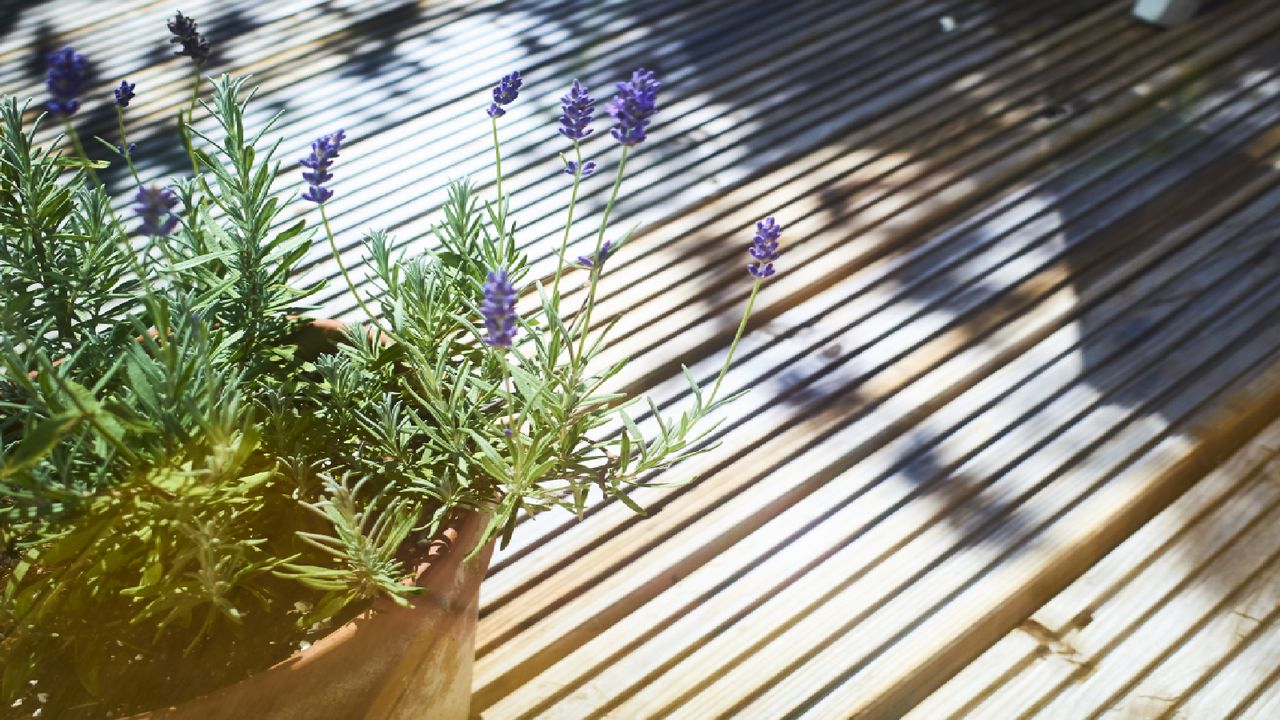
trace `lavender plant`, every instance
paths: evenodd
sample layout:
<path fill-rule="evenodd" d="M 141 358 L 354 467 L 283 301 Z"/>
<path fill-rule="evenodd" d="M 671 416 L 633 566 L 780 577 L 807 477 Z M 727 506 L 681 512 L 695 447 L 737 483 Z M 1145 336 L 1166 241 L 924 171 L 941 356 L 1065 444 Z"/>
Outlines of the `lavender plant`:
<path fill-rule="evenodd" d="M 610 225 L 631 154 L 647 139 L 661 85 L 652 73 L 637 69 L 607 106 L 619 152 L 611 191 L 591 245 L 566 262 L 580 188 L 597 164 L 582 157 L 596 104 L 577 80 L 563 98 L 559 134 L 573 144 L 563 163 L 572 180 L 556 268 L 548 286 L 531 275 L 504 192 L 499 121 L 515 108 L 524 81 L 517 72 L 500 79 L 488 109 L 496 175 L 492 202 L 467 180 L 451 184 L 431 249 L 410 257 L 382 231 L 367 233 L 367 285 L 357 288 L 339 253 L 326 208 L 344 199 L 336 178 L 346 133 L 340 130 L 315 140 L 301 162 L 304 192 L 279 193 L 278 142 L 265 141 L 275 119 L 251 134 L 243 121 L 253 92 L 226 76 L 212 83 L 206 109 L 219 131 L 205 134 L 192 127 L 194 104 L 179 111 L 179 138 L 191 156 L 191 178 L 142 184 L 126 137 L 123 110 L 135 100 L 134 85 L 123 80 L 114 92 L 120 144 L 106 143 L 130 166 L 133 205 L 118 216 L 69 124 L 64 128 L 75 152 L 39 147 L 14 98 L 0 102 L 0 284 L 9 299 L 0 311 L 0 707 L 37 706 L 57 717 L 124 715 L 216 687 L 279 659 L 378 597 L 411 603 L 404 548 L 435 533 L 459 511 L 479 511 L 490 518 L 480 544 L 509 539 L 519 519 L 561 506 L 581 516 L 594 489 L 641 512 L 627 491 L 658 471 L 707 449 L 707 422 L 747 320 L 745 315 L 710 393 L 687 372 L 691 405 L 674 417 L 644 406 L 657 430 L 647 435 L 632 416 L 639 401 L 608 389 L 623 365 L 596 367 L 613 323 L 592 324 L 602 277 L 631 234 L 614 237 Z M 368 319 L 317 349 L 307 315 L 314 287 L 295 286 L 297 265 L 316 239 L 304 220 L 282 227 L 281 214 L 288 203 L 313 203 L 344 280 Z M 84 59 L 68 47 L 50 59 L 51 117 L 77 110 Z M 779 224 L 767 217 L 753 240 L 749 310 L 778 257 Z M 175 44 L 201 68 L 210 51 L 189 17 L 170 22 Z M 569 273 L 583 278 L 580 293 L 563 292 Z"/>

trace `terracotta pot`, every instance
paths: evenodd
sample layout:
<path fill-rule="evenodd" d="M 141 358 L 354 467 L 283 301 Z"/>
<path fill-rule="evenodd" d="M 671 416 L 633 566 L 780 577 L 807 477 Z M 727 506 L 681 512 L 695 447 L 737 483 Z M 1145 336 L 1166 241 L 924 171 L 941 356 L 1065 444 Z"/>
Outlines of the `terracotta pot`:
<path fill-rule="evenodd" d="M 135 720 L 145 718 L 183 720 L 349 720 L 394 718 L 398 719 L 465 720 L 469 714 L 475 631 L 478 615 L 479 591 L 493 548 L 492 542 L 470 561 L 463 560 L 481 537 L 487 518 L 477 513 L 464 513 L 433 543 L 416 576 L 415 583 L 425 589 L 407 609 L 385 600 L 306 649 L 272 667 L 231 686 L 180 705 L 134 716 Z"/>
<path fill-rule="evenodd" d="M 372 608 L 295 655 L 240 682 L 182 704 L 133 716 L 134 720 L 146 718 L 181 720 L 368 720 L 388 718 L 422 720 L 465 720 L 469 715 L 475 631 L 478 617 L 479 589 L 493 550 L 492 541 L 469 561 L 464 560 L 481 538 L 489 517 L 473 512 L 455 514 L 415 568 L 413 583 L 424 589 L 407 609 L 382 598 Z M 300 352 L 320 354 L 341 337 L 342 325 L 334 321 L 319 321 L 299 332 Z"/>

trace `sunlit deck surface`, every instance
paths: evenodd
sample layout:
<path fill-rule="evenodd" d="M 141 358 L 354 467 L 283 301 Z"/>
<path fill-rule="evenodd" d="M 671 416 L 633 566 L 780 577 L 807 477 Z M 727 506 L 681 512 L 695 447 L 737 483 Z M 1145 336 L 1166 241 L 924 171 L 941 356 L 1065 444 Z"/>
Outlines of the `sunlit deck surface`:
<path fill-rule="evenodd" d="M 542 276 L 551 275 L 568 191 L 554 128 L 559 97 L 574 76 L 603 96 L 636 65 L 656 70 L 665 83 L 651 137 L 630 160 L 617 229 L 644 224 L 607 273 L 598 321 L 619 317 L 608 359 L 632 356 L 624 381 L 674 411 L 688 401 L 679 366 L 713 380 L 750 288 L 744 252 L 755 220 L 772 213 L 785 225 L 780 273 L 765 285 L 727 386 L 751 392 L 723 411 L 716 449 L 653 480 L 696 482 L 634 490 L 646 520 L 617 503 L 595 504 L 582 522 L 558 515 L 523 524 L 494 562 L 482 596 L 472 710 L 483 718 L 806 717 L 1051 717 L 1280 717 L 1280 428 L 1280 328 L 1280 3 L 1264 0 L 1214 2 L 1195 23 L 1165 31 L 1132 21 L 1127 0 L 867 0 L 456 2 L 186 0 L 179 9 L 200 20 L 218 50 L 210 71 L 252 72 L 262 87 L 255 122 L 284 109 L 282 157 L 301 158 L 311 138 L 344 127 L 348 133 L 329 209 L 349 262 L 361 256 L 360 231 L 384 226 L 411 249 L 424 247 L 448 178 L 468 175 L 491 184 L 486 88 L 515 68 L 527 85 L 502 126 L 520 241 Z M 37 93 L 42 54 L 70 42 L 96 62 L 99 98 L 77 120 L 83 133 L 113 134 L 108 89 L 126 76 L 139 88 L 128 116 L 147 178 L 183 171 L 171 118 L 189 90 L 190 64 L 169 57 L 164 24 L 175 3 L 54 1 L 0 10 L 0 85 L 8 92 Z M 575 256 L 600 217 L 618 154 L 600 130 L 585 147 L 603 168 L 588 186 Z M 331 282 L 324 313 L 353 318 L 351 304 Z M 326 247 L 316 245 L 308 274 L 336 279 Z"/>

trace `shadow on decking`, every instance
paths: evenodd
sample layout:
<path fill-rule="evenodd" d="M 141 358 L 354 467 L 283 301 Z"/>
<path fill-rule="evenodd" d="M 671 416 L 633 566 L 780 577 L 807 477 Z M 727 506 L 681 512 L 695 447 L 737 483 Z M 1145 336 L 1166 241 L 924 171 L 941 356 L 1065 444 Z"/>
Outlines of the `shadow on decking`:
<path fill-rule="evenodd" d="M 1112 293 L 1143 284 L 1138 276 L 1100 295 L 1093 290 L 1113 268 L 1136 259 L 1145 244 L 1173 236 L 1250 184 L 1278 178 L 1266 141 L 1259 153 L 1252 150 L 1271 124 L 1266 113 L 1204 125 L 1183 115 L 1179 93 L 1198 93 L 1194 77 L 1169 88 L 1176 97 L 1138 102 L 1146 122 L 1113 146 L 1133 156 L 1111 173 L 1125 179 L 1124 184 L 1081 189 L 1081 178 L 1091 175 L 1089 166 L 1042 182 L 1033 168 L 989 186 L 963 204 L 931 212 L 928 223 L 913 223 L 876 257 L 908 252 L 1025 181 L 1034 185 L 1034 196 L 1015 208 L 1028 213 L 1027 205 L 1039 206 L 1025 220 L 1000 233 L 978 228 L 956 233 L 954 243 L 971 256 L 1006 243 L 1026 242 L 1025 227 L 1035 218 L 1058 218 L 1053 230 L 1039 230 L 1023 252 L 991 268 L 995 274 L 1014 261 L 1052 270 L 1036 284 L 991 285 L 990 296 L 972 308 L 954 312 L 947 330 L 958 337 L 955 348 L 984 343 L 1002 325 L 1029 311 L 1052 290 L 1088 297 L 1064 322 L 1074 328 L 1077 339 L 1063 355 L 1083 365 L 1077 387 L 1093 385 L 1098 397 L 1082 410 L 1113 410 L 1113 418 L 1159 414 L 1188 384 L 1187 378 L 1131 371 L 1128 376 L 1114 372 L 1127 356 L 1148 354 L 1151 362 L 1198 379 L 1211 373 L 1215 355 L 1197 355 L 1199 366 L 1181 368 L 1167 358 L 1183 344 L 1220 344 L 1225 351 L 1244 342 L 1242 335 L 1263 331 L 1257 316 L 1229 309 L 1181 324 L 1176 314 L 1153 313 L 1153 308 L 1177 307 L 1193 311 L 1218 281 L 1202 287 L 1172 284 L 1119 315 L 1097 317 L 1093 312 Z M 1035 548 L 1034 544 L 1011 543 L 1041 519 L 1024 519 L 1018 506 L 1022 498 L 1040 490 L 1109 439 L 1104 432 L 1014 498 L 986 492 L 1006 472 L 1054 439 L 1053 434 L 1036 438 L 1019 452 L 976 474 L 956 469 L 1001 438 L 995 438 L 960 457 L 939 451 L 951 431 L 928 427 L 932 406 L 915 419 L 930 432 L 910 443 L 893 473 L 948 510 L 942 517 L 956 532 L 956 549 L 975 543 L 996 543 L 1003 557 Z M 826 334 L 808 333 L 793 360 L 800 370 L 787 363 L 741 382 L 795 408 L 794 416 L 821 436 L 835 429 L 830 423 L 853 408 L 871 410 L 886 398 L 864 390 L 867 379 L 884 367 L 860 368 L 857 361 L 868 345 L 847 348 L 842 338 L 858 321 Z M 1239 298 L 1266 297 L 1268 278 L 1276 276 L 1280 233 L 1274 224 L 1240 228 L 1252 237 L 1231 250 L 1207 257 L 1210 265 L 1235 267 L 1255 294 Z M 946 271 L 914 284 L 898 277 L 898 301 L 946 314 L 949 302 L 981 290 L 984 280 Z M 830 228 L 845 225 L 875 230 L 860 221 L 861 203 L 875 183 L 862 178 L 814 189 Z M 1090 98 L 1068 81 L 1038 87 L 1031 123 L 1061 124 L 1093 109 Z M 700 347 L 709 351 L 733 335 L 732 308 L 741 299 L 741 289 L 715 285 L 699 295 L 709 315 L 725 318 L 716 339 Z M 694 236 L 670 250 L 671 262 L 713 248 L 717 255 L 703 267 L 721 267 L 731 255 L 720 250 L 728 244 L 737 253 L 747 237 Z M 904 151 L 922 166 L 920 177 L 946 169 L 930 167 L 928 156 L 943 148 L 952 135 L 989 121 L 982 117 L 961 118 L 958 127 Z M 818 287 L 780 308 L 769 308 L 755 325 L 770 330 L 769 320 L 777 320 L 776 343 L 793 340 L 820 318 L 807 318 L 799 325 L 786 323 L 786 309 L 826 288 Z M 1265 52 L 1254 51 L 1235 69 L 1240 77 L 1273 71 L 1278 48 L 1271 42 Z M 687 654 L 677 655 L 621 693 L 604 711 L 681 661 Z M 1013 409 L 1025 414 L 1008 422 L 1014 427 L 1059 397 L 1058 392 Z M 656 550 L 660 540 L 600 571 L 599 577 L 625 570 L 628 561 Z M 1024 389 L 1036 380 L 1035 374 L 998 391 L 992 402 Z M 788 79 L 801 85 L 840 81 L 840 77 L 811 74 Z M 668 494 L 650 509 L 658 512 L 695 488 Z M 853 467 L 864 454 L 855 451 L 836 461 L 840 468 Z M 825 275 L 832 282 L 861 268 L 848 265 Z M 679 367 L 675 360 L 648 373 L 649 380 Z M 769 458 L 760 471 L 762 477 L 789 458 Z M 672 572 L 689 573 L 700 560 L 675 563 Z M 764 558 L 813 527 L 761 551 Z M 490 611 L 521 596 L 518 589 L 486 608 Z M 634 648 L 628 645 L 595 667 L 605 667 Z M 554 569 L 528 577 L 530 587 L 552 576 Z M 496 700 L 486 688 L 476 699 L 482 707 Z M 533 547 L 503 559 L 502 568 L 515 562 Z M 709 631 L 708 638 L 728 629 L 736 619 Z M 672 621 L 702 600 L 671 612 Z M 674 288 L 655 286 L 654 301 Z M 1061 148 L 1059 158 L 1072 156 L 1074 144 Z M 825 466 L 819 474 L 825 483 L 834 472 Z M 1270 102 L 1264 93 L 1253 101 L 1258 107 Z M 926 197 L 908 198 L 906 205 L 928 202 Z M 788 222 L 785 206 L 772 211 Z M 567 689 L 587 680 L 586 675 L 566 684 Z M 732 578 L 701 599 L 727 588 Z M 1172 253 L 1200 235 L 1192 233 Z M 742 205 L 723 214 L 749 212 Z M 748 365 L 753 355 L 745 353 L 739 364 Z M 1216 288 L 1213 303 L 1222 300 L 1221 288 Z M 851 77 L 843 90 L 856 91 Z M 1083 411 L 1074 416 L 1076 423 L 1088 417 Z M 1224 93 L 1241 89 L 1228 82 Z M 639 643 L 663 630 L 658 626 Z M 807 568 L 823 560 L 814 556 Z"/>
<path fill-rule="evenodd" d="M 1065 220 L 1008 262 L 1058 263 L 1078 294 L 1087 294 L 1088 286 L 1110 266 L 1133 254 L 1139 238 L 1158 238 L 1193 218 L 1195 207 L 1208 208 L 1248 181 L 1276 174 L 1272 165 L 1211 133 L 1186 125 L 1175 102 L 1173 108 L 1148 107 L 1152 126 L 1167 125 L 1169 130 L 1158 143 L 1121 148 L 1136 155 L 1126 171 L 1139 188 L 1168 160 L 1189 149 L 1214 160 L 1176 184 L 1137 204 L 1080 192 L 1079 176 L 1093 171 L 1089 168 L 1036 186 L 1033 201 L 1042 207 L 1029 219 L 1057 216 Z M 858 371 L 855 362 L 865 345 L 842 352 L 839 330 L 826 338 L 807 341 L 837 356 L 814 370 L 809 362 L 804 372 L 790 367 L 744 382 L 797 408 L 796 415 L 820 433 L 826 430 L 823 417 L 830 408 L 872 407 L 877 400 L 860 392 L 868 373 Z M 1074 351 L 1086 365 L 1085 378 L 1097 375 L 1121 357 L 1176 331 L 1169 323 L 1157 323 L 1139 313 L 1098 328 L 1089 319 L 1076 323 L 1081 338 Z M 901 475 L 950 506 L 998 478 L 996 474 L 976 483 L 968 474 L 949 475 L 959 461 L 937 457 L 923 439 L 904 460 Z M 1092 109 L 1092 102 L 1074 74 L 1058 72 L 1055 80 L 1037 86 L 1024 99 L 1022 126 L 1037 125 L 1052 128 Z M 963 337 L 955 346 L 979 343 L 997 327 L 992 316 L 1013 317 L 1018 309 L 1030 307 L 1047 292 L 1043 284 L 998 289 L 975 310 L 956 314 L 951 332 Z M 875 184 L 859 177 L 814 189 L 831 227 L 854 226 L 875 230 L 858 219 Z M 963 116 L 911 144 L 883 151 L 900 153 L 918 168 L 918 177 L 947 171 L 946 167 L 932 167 L 929 158 L 975 128 L 997 122 L 980 114 Z M 954 297 L 981 290 L 974 278 L 945 274 L 933 277 L 900 279 L 901 301 L 945 313 L 948 305 L 937 296 Z M 1014 513 L 1002 525 L 1017 524 L 1017 510 L 1006 507 L 1007 499 L 993 497 L 988 507 L 947 516 L 959 525 L 961 543 L 992 541 L 975 519 Z M 1033 22 L 1001 28 L 1001 32 L 1036 33 L 1072 21 L 1099 6 L 1054 4 L 1033 8 Z M 704 66 L 713 43 L 695 42 L 698 37 L 716 37 L 716 43 L 736 44 L 740 26 L 708 28 L 685 39 L 668 61 Z M 732 309 L 740 303 L 741 289 L 715 284 L 698 295 L 712 315 L 726 319 L 718 336 L 703 347 L 714 348 L 733 334 Z M 1160 394 L 1136 381 L 1104 388 L 1104 403 L 1135 411 L 1154 403 Z M 856 73 L 808 73 L 809 68 L 795 68 L 785 82 L 806 87 L 834 87 L 839 92 L 856 92 Z M 995 236 L 979 229 L 960 236 L 956 242 L 976 253 L 1002 242 L 1019 241 L 1019 227 Z M 694 236 L 671 251 L 673 260 L 727 243 L 745 244 L 746 234 L 734 238 Z M 885 250 L 902 253 L 929 236 L 929 225 L 908 227 Z M 1088 226 L 1089 215 L 1112 206 L 1109 231 Z M 931 220 L 944 226 L 966 212 L 962 207 L 934 211 Z M 721 255 L 705 265 L 709 279 L 715 268 L 734 265 L 733 255 Z M 676 371 L 685 357 L 652 369 L 648 379 Z M 1274 57 L 1255 57 L 1254 68 L 1269 68 Z M 1011 183 L 985 189 L 985 196 L 999 196 Z M 675 290 L 655 284 L 652 300 Z M 1004 17 L 1008 3 L 994 3 L 995 18 Z M 757 327 L 782 311 L 772 309 L 761 315 Z M 783 329 L 778 341 L 785 341 L 801 328 Z M 1267 258 L 1268 247 L 1259 247 L 1255 258 Z M 928 198 L 907 198 L 904 208 Z M 1155 34 L 1160 31 L 1142 28 L 1132 34 Z M 774 211 L 788 222 L 785 206 Z M 891 185 L 885 192 L 911 192 Z M 758 152 L 748 144 L 744 156 Z M 878 58 L 866 57 L 869 66 Z"/>

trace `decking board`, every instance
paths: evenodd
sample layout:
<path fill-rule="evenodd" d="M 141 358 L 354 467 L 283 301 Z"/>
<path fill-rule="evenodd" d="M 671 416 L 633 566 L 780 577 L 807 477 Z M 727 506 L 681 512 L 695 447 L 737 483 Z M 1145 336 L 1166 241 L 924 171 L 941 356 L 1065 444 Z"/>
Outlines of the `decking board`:
<path fill-rule="evenodd" d="M 1061 713 L 1159 717 L 1220 715 L 1263 685 L 1274 666 L 1262 660 L 1278 650 L 1265 640 L 1275 632 L 1275 553 L 1280 547 L 1276 521 L 1280 508 L 1277 451 L 1280 446 L 1280 425 L 1272 425 L 1042 608 L 910 713 L 913 718 L 1020 716 L 1024 712 L 1052 718 Z M 1019 669 L 1011 675 L 1006 668 L 1015 663 Z"/>
<path fill-rule="evenodd" d="M 1143 697 L 1181 692 L 1174 711 L 1193 714 L 1228 697 L 1256 717 L 1276 705 L 1275 614 L 1263 607 L 1243 637 L 1231 635 L 1229 605 L 1197 627 L 1152 614 L 1108 589 L 1089 646 L 1119 670 L 1082 678 L 1055 633 L 1079 613 L 1075 580 L 1151 586 L 1112 559 L 1163 545 L 1159 511 L 1181 494 L 1232 509 L 1258 482 L 1207 471 L 1280 412 L 1280 265 L 1280 6 L 1243 0 L 1218 3 L 1196 22 L 1163 32 L 1131 21 L 1128 0 L 1004 2 L 992 0 L 478 2 L 252 3 L 195 1 L 181 8 L 221 36 L 214 71 L 253 72 L 262 92 L 254 123 L 283 107 L 281 159 L 300 157 L 310 138 L 344 126 L 349 133 L 329 210 L 347 265 L 359 262 L 364 228 L 388 228 L 409 255 L 433 244 L 428 230 L 449 178 L 473 176 L 482 192 L 493 193 L 484 94 L 499 74 L 521 68 L 527 85 L 503 125 L 505 180 L 536 277 L 552 277 L 568 183 L 553 152 L 557 97 L 575 75 L 607 98 L 610 83 L 638 64 L 656 68 L 666 84 L 651 139 L 631 156 L 618 227 L 644 223 L 603 279 L 597 328 L 618 317 L 608 361 L 633 357 L 619 384 L 649 393 L 670 413 L 689 401 L 679 366 L 712 381 L 750 285 L 742 268 L 753 221 L 773 213 L 785 226 L 780 274 L 766 284 L 725 389 L 753 391 L 719 414 L 718 448 L 653 480 L 700 479 L 686 486 L 638 486 L 631 496 L 652 512 L 642 520 L 614 501 L 592 504 L 582 522 L 558 512 L 518 526 L 511 546 L 497 554 L 483 590 L 473 710 L 484 717 L 891 717 L 910 710 L 984 714 L 1009 706 L 1154 708 Z M 190 64 L 167 57 L 162 24 L 174 9 L 152 0 L 107 4 L 57 0 L 26 9 L 0 41 L 0 86 L 38 94 L 35 49 L 72 42 L 95 59 L 101 81 L 128 76 L 141 95 L 127 115 L 148 182 L 184 168 L 166 153 L 175 108 L 189 93 Z M 593 240 L 616 155 L 602 127 L 584 148 L 605 167 L 585 188 L 568 255 Z M 1176 687 L 1155 684 L 1161 666 L 1184 666 L 1200 647 L 1205 664 Z M 353 319 L 355 307 L 336 282 L 320 297 L 323 313 Z M 308 279 L 339 277 L 323 242 L 307 258 Z M 1231 556 L 1245 579 L 1269 557 L 1261 544 Z M 1158 579 L 1176 590 L 1189 564 L 1163 563 Z M 85 113 L 80 128 L 114 135 L 106 116 Z M 566 275 L 567 303 L 582 298 L 581 273 Z M 1166 607 L 1198 601 L 1175 590 Z"/>

